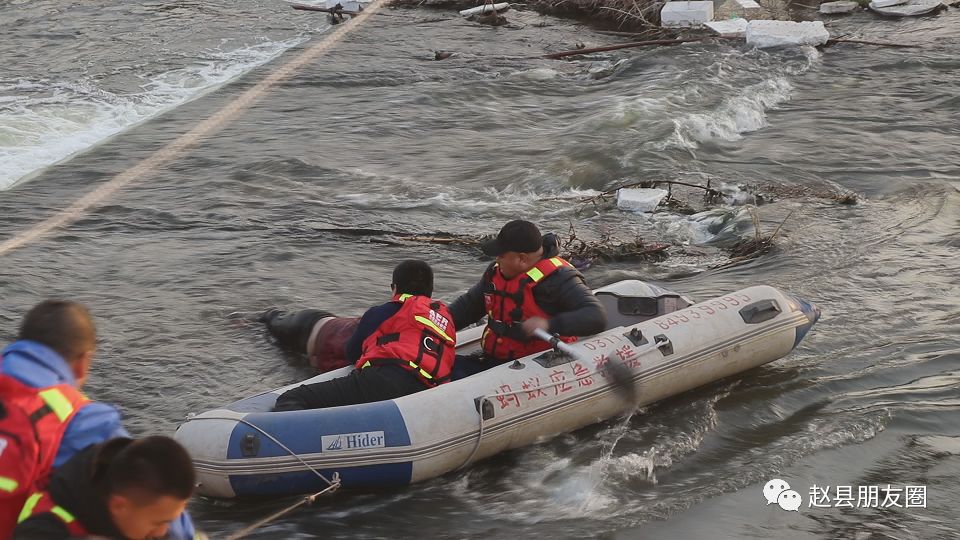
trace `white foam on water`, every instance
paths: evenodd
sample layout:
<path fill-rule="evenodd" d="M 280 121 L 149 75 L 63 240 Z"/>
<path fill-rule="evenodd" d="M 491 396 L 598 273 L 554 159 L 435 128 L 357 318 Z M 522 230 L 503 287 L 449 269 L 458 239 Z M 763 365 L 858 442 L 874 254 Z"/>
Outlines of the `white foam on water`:
<path fill-rule="evenodd" d="M 214 50 L 204 51 L 203 57 L 188 66 L 150 76 L 136 93 L 118 94 L 100 88 L 91 80 L 70 81 L 26 80 L 0 82 L 0 92 L 13 95 L 0 96 L 0 190 L 4 190 L 26 180 L 44 168 L 85 151 L 130 128 L 209 92 L 278 56 L 283 52 L 306 41 L 307 35 L 281 41 L 269 41 L 228 51 Z"/>
<path fill-rule="evenodd" d="M 528 70 L 518 71 L 511 74 L 512 77 L 518 77 L 528 79 L 534 81 L 543 81 L 555 79 L 561 75 L 559 71 L 549 68 L 534 68 Z"/>
<path fill-rule="evenodd" d="M 673 119 L 674 127 L 673 137 L 666 144 L 687 148 L 695 148 L 704 143 L 714 141 L 736 141 L 742 139 L 742 134 L 759 130 L 768 125 L 766 111 L 790 99 L 792 86 L 785 77 L 775 77 L 746 87 L 737 95 L 726 98 L 716 110 L 706 113 L 695 113 L 677 116 Z"/>
<path fill-rule="evenodd" d="M 730 237 L 738 234 L 736 227 L 739 220 L 744 216 L 743 208 L 720 207 L 689 215 L 678 215 L 668 212 L 645 214 L 636 214 L 655 233 L 655 237 L 660 241 L 686 245 L 701 245 L 706 244 L 716 239 Z"/>
<path fill-rule="evenodd" d="M 694 149 L 705 143 L 741 140 L 745 134 L 757 131 L 769 125 L 767 112 L 790 100 L 793 87 L 788 77 L 803 75 L 822 60 L 822 54 L 814 47 L 805 46 L 798 49 L 803 58 L 784 58 L 779 55 L 796 53 L 775 52 L 771 53 L 753 51 L 746 56 L 761 55 L 754 60 L 769 76 L 751 85 L 738 82 L 739 69 L 727 69 L 721 64 L 717 65 L 717 76 L 704 79 L 704 85 L 691 85 L 681 93 L 679 104 L 684 109 L 697 106 L 698 99 L 693 99 L 696 93 L 718 93 L 725 96 L 712 110 L 675 114 L 670 120 L 673 125 L 672 134 L 662 140 L 646 143 L 645 148 L 660 151 L 670 148 Z"/>
<path fill-rule="evenodd" d="M 537 211 L 549 213 L 551 205 L 567 209 L 583 200 L 602 194 L 594 189 L 560 188 L 547 191 L 535 190 L 533 186 L 511 184 L 503 188 L 485 187 L 480 190 L 473 188 L 466 189 L 450 185 L 440 188 L 434 184 L 396 175 L 383 175 L 356 169 L 351 172 L 355 179 L 341 184 L 352 191 L 339 193 L 324 191 L 323 198 L 311 199 L 312 203 L 326 206 L 349 207 L 364 210 L 405 210 L 422 208 L 454 213 L 485 212 L 509 213 Z M 424 196 L 425 192 L 434 195 Z"/>

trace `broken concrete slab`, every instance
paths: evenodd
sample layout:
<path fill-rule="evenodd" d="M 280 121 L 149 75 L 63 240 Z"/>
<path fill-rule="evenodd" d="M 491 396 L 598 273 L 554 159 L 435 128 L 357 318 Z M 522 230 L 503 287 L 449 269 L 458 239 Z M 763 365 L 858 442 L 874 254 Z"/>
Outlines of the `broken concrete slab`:
<path fill-rule="evenodd" d="M 712 1 L 704 0 L 699 0 L 689 1 L 680 0 L 666 2 L 661 11 L 661 26 L 668 27 L 689 27 L 700 26 L 709 21 L 713 20 L 714 10 L 714 5 Z"/>
<path fill-rule="evenodd" d="M 874 0 L 869 5 L 870 9 L 879 14 L 887 16 L 898 17 L 916 16 L 928 14 L 946 7 L 940 0 L 910 0 L 905 3 L 887 7 L 877 6 L 873 5 L 884 0 Z"/>
<path fill-rule="evenodd" d="M 728 20 L 706 22 L 705 25 L 715 33 L 722 37 L 744 37 L 748 24 L 748 20 L 741 18 L 726 19 Z"/>
<path fill-rule="evenodd" d="M 820 4 L 819 9 L 819 13 L 824 14 L 845 14 L 853 12 L 857 9 L 859 4 L 853 1 L 833 1 Z"/>
<path fill-rule="evenodd" d="M 785 46 L 799 46 L 804 45 L 817 46 L 825 44 L 829 38 L 829 34 L 822 21 L 806 21 L 802 22 L 759 20 L 749 21 L 745 36 L 748 44 L 761 48 L 765 48 Z"/>

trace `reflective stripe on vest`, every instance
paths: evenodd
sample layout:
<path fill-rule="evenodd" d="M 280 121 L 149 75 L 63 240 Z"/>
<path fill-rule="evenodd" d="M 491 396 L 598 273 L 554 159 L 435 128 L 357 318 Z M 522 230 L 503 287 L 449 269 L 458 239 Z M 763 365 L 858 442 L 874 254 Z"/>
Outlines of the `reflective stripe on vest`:
<path fill-rule="evenodd" d="M 534 283 L 538 282 L 543 278 L 545 274 L 538 268 L 534 267 L 525 273 L 532 279 Z M 558 257 L 553 257 L 547 260 L 554 264 L 554 266 L 558 268 L 567 264 L 564 260 Z"/>
<path fill-rule="evenodd" d="M 415 370 L 419 371 L 420 375 L 429 380 L 434 378 L 431 374 L 420 367 L 419 365 L 412 361 L 408 361 L 408 365 Z M 368 360 L 362 365 L 360 369 L 362 369 L 372 366 L 371 362 Z"/>
<path fill-rule="evenodd" d="M 73 413 L 74 408 L 69 399 L 57 388 L 52 388 L 38 392 L 38 394 L 55 415 L 61 422 L 65 421 Z"/>
<path fill-rule="evenodd" d="M 12 493 L 19 487 L 19 483 L 15 480 L 11 478 L 5 477 L 0 477 L 0 490 L 5 492 Z"/>
<path fill-rule="evenodd" d="M 34 511 L 37 505 L 45 495 L 41 491 L 31 495 L 27 500 L 18 518 L 18 524 L 28 519 L 34 515 Z M 48 511 L 60 518 L 64 523 L 68 525 L 72 524 L 75 520 L 74 516 L 62 507 L 58 505 L 53 505 Z"/>
<path fill-rule="evenodd" d="M 44 494 L 37 492 L 28 497 L 20 513 L 18 518 L 17 523 L 21 523 L 31 516 L 35 507 L 40 500 Z"/>
<path fill-rule="evenodd" d="M 447 341 L 452 343 L 456 341 L 449 336 L 434 323 L 428 319 L 424 317 L 420 316 L 415 316 L 414 319 L 419 322 L 429 327 L 437 333 Z"/>

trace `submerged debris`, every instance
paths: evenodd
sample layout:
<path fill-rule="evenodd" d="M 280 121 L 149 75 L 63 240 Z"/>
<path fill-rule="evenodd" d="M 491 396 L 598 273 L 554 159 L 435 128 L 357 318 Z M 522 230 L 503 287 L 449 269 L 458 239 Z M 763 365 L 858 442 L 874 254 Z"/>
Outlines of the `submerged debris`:
<path fill-rule="evenodd" d="M 724 268 L 736 265 L 742 262 L 760 257 L 760 256 L 770 252 L 775 246 L 775 241 L 782 227 L 794 212 L 792 210 L 777 227 L 771 235 L 764 235 L 761 230 L 759 218 L 755 208 L 751 208 L 751 216 L 754 227 L 754 238 L 742 240 L 734 245 L 730 250 L 731 259 L 729 261 L 713 268 Z"/>
<path fill-rule="evenodd" d="M 598 260 L 608 261 L 645 260 L 661 261 L 668 257 L 667 251 L 671 244 L 660 242 L 653 242 L 645 243 L 642 237 L 637 236 L 631 241 L 622 241 L 614 239 L 608 234 L 602 234 L 598 241 L 586 241 L 578 237 L 572 222 L 569 228 L 568 236 L 560 241 L 560 252 L 561 256 L 579 269 L 584 270 L 590 267 Z"/>

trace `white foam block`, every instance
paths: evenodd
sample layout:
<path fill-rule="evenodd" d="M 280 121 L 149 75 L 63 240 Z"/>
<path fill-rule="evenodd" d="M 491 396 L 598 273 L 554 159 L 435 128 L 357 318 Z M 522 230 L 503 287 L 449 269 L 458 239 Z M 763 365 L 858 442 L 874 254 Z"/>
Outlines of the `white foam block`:
<path fill-rule="evenodd" d="M 744 37 L 748 24 L 748 20 L 741 18 L 735 18 L 721 21 L 711 21 L 704 24 L 714 32 L 722 37 Z"/>
<path fill-rule="evenodd" d="M 700 26 L 709 21 L 713 20 L 714 10 L 714 5 L 712 1 L 681 1 L 668 1 L 661 10 L 661 26 L 670 27 L 683 27 Z"/>
<path fill-rule="evenodd" d="M 819 7 L 819 12 L 822 14 L 843 14 L 852 12 L 857 9 L 858 5 L 857 2 L 851 1 L 835 1 L 823 3 Z"/>
<path fill-rule="evenodd" d="M 668 193 L 666 190 L 660 189 L 634 188 L 620 188 L 617 194 L 617 207 L 622 210 L 638 212 L 650 212 L 654 211 L 661 201 Z"/>
<path fill-rule="evenodd" d="M 806 45 L 817 46 L 825 44 L 829 38 L 829 34 L 822 21 L 806 21 L 802 22 L 759 20 L 749 21 L 745 35 L 747 44 L 762 48 L 785 46 L 795 46 Z"/>
<path fill-rule="evenodd" d="M 484 4 L 484 5 L 459 11 L 459 14 L 463 16 L 467 16 L 475 14 L 488 13 L 494 10 L 497 11 L 502 11 L 508 9 L 511 4 L 504 2 L 491 5 L 492 4 Z"/>

